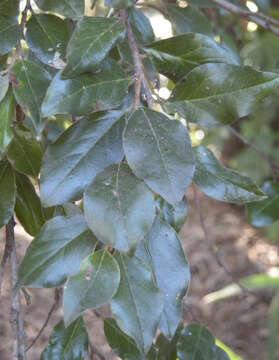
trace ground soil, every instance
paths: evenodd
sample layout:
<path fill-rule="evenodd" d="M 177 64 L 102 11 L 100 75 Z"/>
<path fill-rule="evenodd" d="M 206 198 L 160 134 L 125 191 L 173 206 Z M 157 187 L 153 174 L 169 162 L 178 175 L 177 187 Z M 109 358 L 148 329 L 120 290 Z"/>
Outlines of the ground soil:
<path fill-rule="evenodd" d="M 244 360 L 267 360 L 266 350 L 267 326 L 267 314 L 272 292 L 258 292 L 254 294 L 244 292 L 232 298 L 209 304 L 204 301 L 204 296 L 231 283 L 232 279 L 237 279 L 252 274 L 269 270 L 272 266 L 279 266 L 279 255 L 278 246 L 270 244 L 260 231 L 247 225 L 243 208 L 213 201 L 198 192 L 205 220 L 207 241 L 200 225 L 199 215 L 196 210 L 193 192 L 190 187 L 187 195 L 190 207 L 187 221 L 180 233 L 181 240 L 191 266 L 192 279 L 188 295 L 184 302 L 183 311 L 183 318 L 186 323 L 193 321 L 202 322 L 211 329 L 216 336 L 242 356 Z M 26 334 L 28 344 L 35 337 L 42 325 L 53 302 L 54 290 L 44 289 L 30 289 L 31 299 L 31 305 L 27 306 L 22 297 L 22 304 Z M 12 340 L 9 318 L 9 282 L 7 267 L 5 275 L 5 281 L 0 302 L 0 360 L 11 360 L 11 344 Z M 92 342 L 105 354 L 108 360 L 117 358 L 110 350 L 104 339 L 101 319 L 94 313 L 89 311 L 85 317 Z M 54 314 L 40 338 L 28 353 L 27 360 L 39 360 L 41 351 L 47 343 L 52 327 L 61 319 L 62 313 L 61 307 Z M 17 225 L 15 229 L 19 261 L 23 256 L 31 238 Z M 108 316 L 110 312 L 108 307 L 104 307 L 97 315 Z M 219 265 L 220 261 L 225 264 L 226 269 Z M 4 245 L 1 239 L 0 244 Z"/>

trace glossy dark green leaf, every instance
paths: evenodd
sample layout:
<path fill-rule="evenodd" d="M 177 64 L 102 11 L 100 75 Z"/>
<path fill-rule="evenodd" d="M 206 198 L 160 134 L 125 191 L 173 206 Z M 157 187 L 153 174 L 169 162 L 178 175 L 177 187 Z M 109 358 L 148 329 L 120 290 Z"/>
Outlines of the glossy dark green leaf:
<path fill-rule="evenodd" d="M 246 208 L 247 208 L 248 221 L 254 226 L 260 227 L 264 226 L 269 225 L 278 220 L 279 220 L 279 183 L 267 181 L 262 187 L 263 192 L 269 197 L 265 200 L 258 202 L 247 204 Z"/>
<path fill-rule="evenodd" d="M 120 271 L 117 262 L 107 250 L 99 250 L 84 260 L 78 273 L 69 278 L 65 285 L 63 301 L 64 315 L 64 320 L 67 325 L 73 321 L 85 311 L 89 309 L 95 309 L 109 302 L 115 294 L 118 288 L 120 280 Z"/>
<path fill-rule="evenodd" d="M 81 17 L 84 15 L 85 5 L 85 1 L 83 0 L 58 0 L 60 1 L 54 0 L 35 0 L 35 2 L 40 9 L 44 11 L 47 11 L 57 13 L 66 17 L 68 17 L 74 19 Z"/>
<path fill-rule="evenodd" d="M 182 200 L 174 205 L 172 205 L 166 202 L 163 198 L 159 197 L 157 198 L 156 202 L 156 206 L 160 213 L 160 218 L 164 221 L 171 225 L 175 230 L 177 232 L 179 232 L 184 224 L 186 220 L 188 211 L 188 207 L 186 197 L 184 196 Z"/>
<path fill-rule="evenodd" d="M 186 293 L 189 283 L 190 276 L 189 267 L 182 247 L 179 239 L 175 231 L 166 223 L 161 220 L 157 217 L 151 229 L 147 235 L 143 243 L 137 248 L 136 255 L 149 265 L 153 272 L 156 283 L 164 295 L 164 309 L 159 326 L 161 330 L 167 338 L 173 338 L 181 316 L 182 306 L 182 300 Z"/>
<path fill-rule="evenodd" d="M 17 43 L 20 39 L 20 29 L 18 23 L 13 20 L 13 19 L 0 16 L 0 55 L 3 55 L 9 52 Z"/>
<path fill-rule="evenodd" d="M 144 12 L 139 9 L 135 7 L 133 7 L 128 10 L 128 15 L 131 26 L 137 42 L 144 44 L 150 43 L 154 41 L 155 40 L 155 36 L 150 22 L 148 18 L 144 13 Z"/>
<path fill-rule="evenodd" d="M 9 86 L 9 75 L 2 75 L 4 76 L 0 76 L 0 102 L 2 101 L 6 94 L 8 90 Z"/>
<path fill-rule="evenodd" d="M 61 285 L 70 276 L 77 272 L 83 259 L 92 252 L 96 244 L 96 240 L 94 236 L 88 228 L 84 218 L 81 214 L 69 217 L 57 216 L 47 221 L 36 238 L 32 241 L 27 250 L 19 269 L 19 276 L 17 288 L 22 286 L 39 287 L 53 287 Z"/>
<path fill-rule="evenodd" d="M 66 51 L 66 47 L 70 36 L 68 28 L 66 21 L 56 16 L 47 14 L 34 14 L 28 21 L 26 25 L 26 30 L 25 39 L 29 47 L 40 60 L 45 64 L 52 65 L 55 58 L 65 59 Z"/>
<path fill-rule="evenodd" d="M 65 327 L 63 320 L 58 323 L 53 330 L 51 334 L 50 339 L 48 344 L 41 355 L 40 360 L 84 360 L 88 352 L 89 343 L 89 339 L 85 325 L 82 317 L 80 317 L 68 327 Z"/>
<path fill-rule="evenodd" d="M 176 5 L 170 4 L 166 4 L 167 16 L 173 27 L 176 33 L 179 34 L 191 32 L 196 33 L 201 33 L 209 36 L 213 35 L 213 29 L 211 24 L 202 12 L 197 9 L 193 7 L 187 6 L 186 8 L 182 8 Z"/>
<path fill-rule="evenodd" d="M 184 327 L 182 323 L 181 322 L 178 326 L 175 334 L 171 340 L 168 340 L 161 332 L 159 336 L 158 336 L 156 340 L 155 347 L 157 350 L 157 356 L 158 360 L 176 360 L 178 359 L 177 354 L 177 342 L 179 338 L 180 334 Z"/>
<path fill-rule="evenodd" d="M 109 7 L 117 9 L 126 8 L 134 6 L 134 0 L 105 0 L 105 4 L 108 8 Z"/>
<path fill-rule="evenodd" d="M 112 349 L 121 359 L 126 360 L 143 360 L 143 357 L 136 345 L 133 339 L 132 339 L 122 332 L 113 318 L 105 318 L 104 321 L 104 330 L 106 338 L 109 344 Z"/>
<path fill-rule="evenodd" d="M 210 149 L 201 146 L 194 148 L 194 150 L 196 161 L 196 169 L 193 181 L 205 194 L 215 199 L 222 201 L 234 203 L 242 203 L 262 200 L 266 198 L 265 194 L 261 190 L 251 179 L 235 171 L 225 167 L 220 163 Z"/>
<path fill-rule="evenodd" d="M 4 225 L 8 223 L 13 214 L 14 210 L 16 196 L 16 192 L 15 177 L 13 169 L 8 161 L 4 160 L 0 162 L 0 229 Z"/>
<path fill-rule="evenodd" d="M 238 60 L 232 56 L 232 53 L 228 50 L 220 45 L 211 38 L 202 34 L 192 33 L 187 33 L 181 35 L 175 36 L 168 39 L 158 41 L 148 46 L 145 50 L 152 58 L 155 66 L 159 72 L 176 82 L 176 81 L 180 80 L 192 70 L 201 65 L 207 63 L 218 63 L 237 64 Z M 221 77 L 220 69 L 216 75 L 216 77 Z M 198 82 L 193 85 L 199 86 L 201 81 Z M 211 86 L 211 92 L 215 89 Z"/>
<path fill-rule="evenodd" d="M 216 7 L 217 5 L 210 0 L 190 0 L 186 1 L 191 5 L 194 6 L 203 8 L 203 7 L 207 8 L 208 7 Z"/>
<path fill-rule="evenodd" d="M 24 173 L 35 177 L 38 176 L 40 170 L 43 153 L 41 147 L 40 143 L 34 138 L 23 134 L 15 133 L 13 139 L 9 145 L 7 154 L 10 161 L 17 170 Z"/>
<path fill-rule="evenodd" d="M 34 127 L 37 131 L 38 134 L 40 134 L 44 128 L 45 123 L 42 117 L 41 110 L 41 104 L 45 95 L 51 80 L 50 74 L 41 67 L 31 62 L 24 60 L 22 60 L 17 62 L 15 66 L 12 69 L 15 79 L 13 88 L 15 97 L 17 101 L 23 108 L 23 109 L 32 121 Z"/>
<path fill-rule="evenodd" d="M 19 0 L 0 0 L 0 13 L 3 17 L 12 19 L 16 21 L 17 18 L 19 14 Z"/>
<path fill-rule="evenodd" d="M 215 126 L 221 123 L 229 123 L 240 117 L 248 115 L 253 109 L 258 104 L 277 89 L 279 82 L 279 74 L 257 71 L 250 67 L 225 64 L 219 64 L 207 64 L 199 66 L 190 72 L 174 89 L 167 106 L 168 110 L 177 112 L 183 117 L 192 122 L 197 122 L 204 126 Z"/>
<path fill-rule="evenodd" d="M 10 89 L 4 98 L 0 103 L 0 157 L 5 152 L 7 147 L 12 139 L 13 135 L 12 133 L 11 126 L 13 119 L 15 116 L 15 102 L 13 94 L 11 89 Z"/>
<path fill-rule="evenodd" d="M 73 77 L 81 73 L 96 70 L 99 64 L 103 61 L 117 41 L 124 38 L 125 30 L 123 22 L 118 18 L 114 17 L 110 18 L 98 17 L 83 17 L 77 24 L 74 31 L 67 48 L 67 64 L 62 73 L 62 77 Z"/>
<path fill-rule="evenodd" d="M 131 80 L 121 68 L 119 65 L 112 61 L 106 63 L 106 65 L 102 67 L 102 71 L 94 75 L 84 74 L 80 75 L 78 78 L 68 79 L 61 79 L 61 71 L 55 76 L 48 90 L 42 106 L 42 112 L 44 116 L 49 116 L 57 114 L 70 114 L 78 116 L 87 114 L 93 111 L 100 111 L 114 108 L 120 105 L 124 97 L 131 82 Z"/>
<path fill-rule="evenodd" d="M 185 126 L 177 120 L 172 120 L 162 113 L 147 109 L 142 107 L 135 111 L 129 119 L 124 135 L 124 150 L 128 163 L 137 177 L 144 180 L 149 187 L 160 195 L 167 201 L 172 204 L 181 201 L 186 190 L 191 181 L 194 171 L 194 162 L 189 135 Z"/>
<path fill-rule="evenodd" d="M 84 210 L 86 219 L 89 227 L 100 241 L 117 249 L 126 252 L 135 249 L 137 245 L 144 237 L 152 225 L 155 215 L 155 204 L 153 194 L 146 185 L 133 174 L 128 165 L 119 163 L 119 165 L 112 165 L 94 178 L 94 180 L 85 191 L 84 198 Z"/>
<path fill-rule="evenodd" d="M 227 354 L 222 348 L 218 347 L 216 348 L 216 352 L 215 359 L 218 360 L 230 360 L 229 356 Z"/>
<path fill-rule="evenodd" d="M 119 263 L 121 278 L 119 288 L 111 303 L 111 308 L 119 326 L 126 334 L 134 339 L 138 347 L 143 353 L 147 353 L 151 346 L 163 309 L 163 304 L 164 300 L 163 295 L 154 283 L 152 273 L 142 260 L 135 256 L 131 257 L 126 256 L 117 252 L 116 259 Z"/>
<path fill-rule="evenodd" d="M 108 166 L 112 164 L 120 162 L 123 156 L 122 141 L 122 134 L 125 123 L 122 110 L 118 110 L 94 114 L 88 119 L 82 119 L 65 131 L 54 144 L 49 145 L 44 157 L 41 173 L 41 194 L 42 202 L 47 206 L 52 206 L 81 198 L 84 190 L 92 181 L 94 177 Z"/>

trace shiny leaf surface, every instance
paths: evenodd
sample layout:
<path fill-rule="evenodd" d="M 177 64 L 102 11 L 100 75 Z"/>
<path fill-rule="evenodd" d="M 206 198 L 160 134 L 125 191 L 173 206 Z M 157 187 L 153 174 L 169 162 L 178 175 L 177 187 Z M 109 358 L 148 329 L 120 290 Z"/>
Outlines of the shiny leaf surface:
<path fill-rule="evenodd" d="M 94 114 L 88 119 L 82 119 L 65 131 L 54 144 L 49 145 L 44 157 L 41 173 L 41 196 L 43 203 L 47 206 L 52 206 L 81 198 L 84 190 L 92 181 L 94 177 L 106 167 L 114 163 L 118 163 L 123 158 L 122 141 L 122 134 L 125 123 L 123 116 L 123 111 L 118 110 Z"/>
<path fill-rule="evenodd" d="M 0 102 L 2 101 L 6 94 L 8 90 L 9 86 L 9 76 L 7 75 L 2 75 L 4 76 L 0 76 Z"/>
<path fill-rule="evenodd" d="M 20 29 L 18 23 L 13 20 L 9 18 L 4 17 L 0 17 L 0 55 L 3 55 L 9 52 L 17 43 L 20 39 Z"/>
<path fill-rule="evenodd" d="M 81 73 L 96 70 L 99 64 L 103 61 L 117 41 L 124 38 L 125 30 L 123 22 L 117 18 L 110 18 L 98 17 L 83 17 L 77 24 L 74 31 L 67 48 L 67 64 L 62 73 L 62 77 L 73 77 Z"/>
<path fill-rule="evenodd" d="M 66 51 L 66 47 L 69 39 L 69 32 L 67 22 L 56 16 L 47 14 L 37 14 L 30 17 L 26 25 L 26 33 L 25 38 L 29 48 L 44 64 L 52 65 L 54 59 L 58 57 L 65 60 Z"/>
<path fill-rule="evenodd" d="M 148 46 L 145 50 L 152 58 L 155 66 L 158 71 L 169 78 L 176 82 L 180 80 L 187 75 L 190 71 L 203 64 L 208 63 L 220 63 L 237 64 L 237 59 L 233 58 L 231 53 L 216 42 L 211 38 L 202 34 L 192 33 L 187 33 L 181 35 L 175 36 L 168 39 L 158 41 Z"/>
<path fill-rule="evenodd" d="M 179 232 L 184 224 L 186 220 L 188 211 L 188 207 L 186 197 L 184 196 L 182 200 L 174 205 L 169 204 L 165 200 L 160 197 L 157 198 L 156 203 L 156 208 L 159 210 L 161 219 L 173 227 L 176 232 Z"/>
<path fill-rule="evenodd" d="M 36 238 L 32 241 L 27 250 L 19 269 L 19 276 L 17 288 L 22 286 L 39 287 L 55 287 L 60 285 L 70 276 L 77 272 L 83 259 L 92 252 L 96 243 L 96 239 L 88 228 L 84 218 L 81 214 L 69 217 L 57 216 L 47 221 Z"/>
<path fill-rule="evenodd" d="M 74 19 L 78 18 L 83 16 L 85 7 L 85 3 L 84 0 L 58 0 L 60 1 L 54 0 L 35 0 L 35 2 L 40 9 L 44 11 L 48 11 L 60 14 L 61 15 Z"/>
<path fill-rule="evenodd" d="M 42 112 L 44 116 L 49 116 L 59 114 L 85 115 L 93 111 L 97 111 L 111 109 L 120 105 L 130 84 L 131 80 L 121 68 L 121 67 L 114 62 L 106 62 L 106 65 L 102 67 L 102 71 L 94 75 L 83 74 L 76 78 L 70 79 L 61 79 L 61 71 L 55 76 L 48 90 L 42 106 Z"/>
<path fill-rule="evenodd" d="M 168 110 L 177 112 L 183 117 L 192 122 L 197 122 L 203 126 L 215 126 L 221 123 L 229 123 L 240 117 L 248 115 L 253 109 L 258 104 L 278 87 L 279 81 L 279 74 L 257 71 L 250 67 L 225 64 L 206 64 L 196 68 L 187 75 L 182 82 L 177 85 L 174 89 L 167 106 Z"/>
<path fill-rule="evenodd" d="M 225 167 L 221 164 L 210 150 L 202 146 L 200 146 L 194 149 L 196 161 L 196 169 L 193 181 L 205 194 L 215 199 L 222 201 L 241 204 L 247 202 L 259 201 L 266 197 L 259 187 L 249 178 L 237 172 Z"/>
<path fill-rule="evenodd" d="M 155 279 L 158 286 L 164 295 L 164 309 L 159 326 L 161 330 L 167 338 L 171 339 L 174 335 L 181 316 L 181 303 L 183 298 L 186 293 L 188 287 L 190 276 L 189 267 L 182 247 L 179 239 L 175 231 L 167 224 L 157 217 L 150 231 L 147 235 L 143 243 L 137 249 L 136 255 L 149 265 L 152 270 Z"/>
<path fill-rule="evenodd" d="M 134 176 L 128 165 L 122 164 L 111 166 L 95 177 L 94 181 L 87 188 L 84 195 L 84 210 L 86 219 L 89 227 L 100 241 L 119 250 L 127 252 L 135 249 L 138 243 L 143 239 L 145 235 L 151 227 L 155 216 L 155 204 L 153 194 L 143 182 Z"/>
<path fill-rule="evenodd" d="M 58 323 L 53 330 L 50 336 L 50 339 L 48 344 L 41 355 L 40 360 L 56 360 L 60 359 L 67 360 L 83 360 L 86 356 L 88 352 L 89 340 L 86 328 L 82 317 L 80 317 L 68 327 L 65 327 L 63 320 Z"/>
<path fill-rule="evenodd" d="M 120 271 L 117 262 L 107 250 L 99 250 L 84 260 L 78 273 L 68 279 L 64 289 L 63 305 L 64 311 L 64 322 L 68 325 L 84 312 L 89 309 L 95 309 L 109 302 L 117 291 L 120 279 Z"/>
<path fill-rule="evenodd" d="M 0 103 L 0 157 L 5 152 L 7 147 L 12 139 L 13 136 L 11 128 L 12 122 L 15 116 L 15 102 L 13 94 L 11 89 L 10 89 L 4 98 Z"/>
<path fill-rule="evenodd" d="M 14 210 L 16 194 L 15 176 L 13 169 L 8 161 L 4 160 L 0 162 L 0 228 L 8 223 L 13 214 Z"/>
<path fill-rule="evenodd" d="M 119 288 L 111 303 L 112 312 L 117 321 L 118 325 L 126 334 L 134 339 L 142 353 L 147 353 L 151 346 L 161 315 L 163 308 L 163 296 L 154 283 L 151 271 L 140 259 L 135 256 L 131 257 L 126 256 L 118 252 L 115 257 L 119 265 L 121 277 Z"/>
<path fill-rule="evenodd" d="M 124 135 L 124 151 L 129 165 L 137 177 L 144 180 L 149 187 L 160 195 L 167 201 L 172 204 L 181 201 L 186 190 L 191 181 L 194 170 L 194 161 L 192 152 L 190 139 L 185 126 L 177 120 L 172 120 L 163 114 L 146 108 L 140 108 L 130 116 Z"/>
<path fill-rule="evenodd" d="M 137 8 L 133 7 L 128 10 L 128 17 L 131 24 L 132 29 L 136 39 L 139 43 L 145 44 L 153 42 L 155 40 L 155 36 L 150 22 L 148 18 L 144 13 L 144 12 Z"/>

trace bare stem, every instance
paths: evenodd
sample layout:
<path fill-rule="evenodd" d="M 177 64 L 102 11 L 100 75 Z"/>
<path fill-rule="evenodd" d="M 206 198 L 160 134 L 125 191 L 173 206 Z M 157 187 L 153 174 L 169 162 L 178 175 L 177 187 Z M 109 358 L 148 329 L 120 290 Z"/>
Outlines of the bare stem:
<path fill-rule="evenodd" d="M 96 355 L 102 360 L 106 360 L 106 358 L 104 354 L 94 345 L 90 342 L 90 358 L 93 359 L 94 355 Z"/>

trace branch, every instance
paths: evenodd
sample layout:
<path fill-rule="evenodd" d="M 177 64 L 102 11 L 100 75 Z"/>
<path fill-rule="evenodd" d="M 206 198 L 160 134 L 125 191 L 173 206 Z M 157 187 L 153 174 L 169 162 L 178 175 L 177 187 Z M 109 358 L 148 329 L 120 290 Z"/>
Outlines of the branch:
<path fill-rule="evenodd" d="M 17 264 L 15 242 L 14 234 L 14 230 L 15 222 L 13 216 L 6 226 L 6 244 L 10 251 L 10 259 L 11 281 L 11 323 L 13 331 L 13 360 L 25 360 L 25 335 L 24 331 L 22 315 L 20 309 L 20 296 L 19 292 L 13 292 L 13 288 L 14 288 L 18 280 Z"/>
<path fill-rule="evenodd" d="M 90 345 L 90 358 L 92 359 L 94 358 L 94 354 L 95 354 L 102 360 L 106 360 L 106 358 L 104 354 L 94 345 L 90 342 L 89 347 Z"/>
<path fill-rule="evenodd" d="M 3 255 L 0 266 L 0 296 L 1 294 L 2 284 L 5 268 L 6 263 L 10 256 L 11 251 L 11 247 L 12 245 L 10 241 L 8 241 L 8 237 L 6 235 L 5 246 L 5 247 Z"/>
<path fill-rule="evenodd" d="M 226 0 L 211 0 L 212 2 L 221 7 L 229 11 L 230 12 L 242 17 L 246 18 L 254 22 L 260 26 L 272 32 L 276 35 L 279 36 L 279 21 L 260 12 L 254 13 L 250 11 L 236 5 Z"/>

